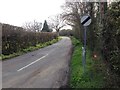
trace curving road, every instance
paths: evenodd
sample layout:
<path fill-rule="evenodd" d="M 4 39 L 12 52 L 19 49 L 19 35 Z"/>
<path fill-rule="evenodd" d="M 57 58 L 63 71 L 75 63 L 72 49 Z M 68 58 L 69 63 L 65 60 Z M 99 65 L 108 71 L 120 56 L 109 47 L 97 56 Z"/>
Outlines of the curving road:
<path fill-rule="evenodd" d="M 21 56 L 19 56 L 15 58 L 8 60 L 2 62 L 2 84 L 3 88 L 58 88 L 67 84 L 69 72 L 69 64 L 71 56 L 71 50 L 72 46 L 70 38 L 66 37 L 63 37 L 62 40 L 57 43 L 54 44 L 44 48 L 40 49 L 36 51 L 25 54 Z"/>

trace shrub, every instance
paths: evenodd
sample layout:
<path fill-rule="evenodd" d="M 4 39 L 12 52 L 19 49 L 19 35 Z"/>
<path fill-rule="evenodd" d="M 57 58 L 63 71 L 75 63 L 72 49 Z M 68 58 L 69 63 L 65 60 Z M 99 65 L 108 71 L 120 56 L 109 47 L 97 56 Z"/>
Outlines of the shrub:
<path fill-rule="evenodd" d="M 44 32 L 36 32 L 26 31 L 21 27 L 14 26 L 6 24 L 3 24 L 2 27 L 2 54 L 7 55 L 17 52 L 18 52 L 30 46 L 36 46 L 36 44 L 40 43 L 44 43 L 57 38 L 57 37 L 56 33 Z"/>

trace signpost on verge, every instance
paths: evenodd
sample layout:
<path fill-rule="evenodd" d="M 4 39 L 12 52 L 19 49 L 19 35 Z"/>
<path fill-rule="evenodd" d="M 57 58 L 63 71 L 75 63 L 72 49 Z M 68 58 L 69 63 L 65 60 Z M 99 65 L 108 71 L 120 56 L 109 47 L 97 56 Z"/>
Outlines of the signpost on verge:
<path fill-rule="evenodd" d="M 89 26 L 91 22 L 91 19 L 89 15 L 84 15 L 81 19 L 81 23 L 84 27 L 84 47 L 82 47 L 82 61 L 84 73 L 85 73 L 85 69 L 86 61 L 86 36 L 87 26 Z"/>

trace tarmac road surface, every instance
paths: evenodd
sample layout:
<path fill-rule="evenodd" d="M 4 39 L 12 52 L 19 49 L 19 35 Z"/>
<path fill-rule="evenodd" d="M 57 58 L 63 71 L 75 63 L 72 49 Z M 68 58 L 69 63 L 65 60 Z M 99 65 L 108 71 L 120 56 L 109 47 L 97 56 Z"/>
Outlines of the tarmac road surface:
<path fill-rule="evenodd" d="M 18 57 L 3 61 L 2 64 L 2 87 L 5 88 L 58 88 L 67 84 L 69 73 L 69 64 L 71 56 L 71 52 L 72 44 L 70 38 L 66 37 L 62 37 L 62 40 L 54 44 L 44 48 L 19 56 Z"/>

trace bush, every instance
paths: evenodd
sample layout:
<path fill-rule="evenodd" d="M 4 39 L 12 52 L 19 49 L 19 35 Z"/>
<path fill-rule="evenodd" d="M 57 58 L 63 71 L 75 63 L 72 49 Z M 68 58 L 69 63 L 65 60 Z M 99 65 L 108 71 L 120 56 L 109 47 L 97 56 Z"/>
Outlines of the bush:
<path fill-rule="evenodd" d="M 22 27 L 18 27 L 6 24 L 3 24 L 2 27 L 2 54 L 7 55 L 17 52 L 18 52 L 30 46 L 36 46 L 36 44 L 40 43 L 44 43 L 57 38 L 57 37 L 56 33 L 44 32 L 35 32 L 25 31 Z"/>

